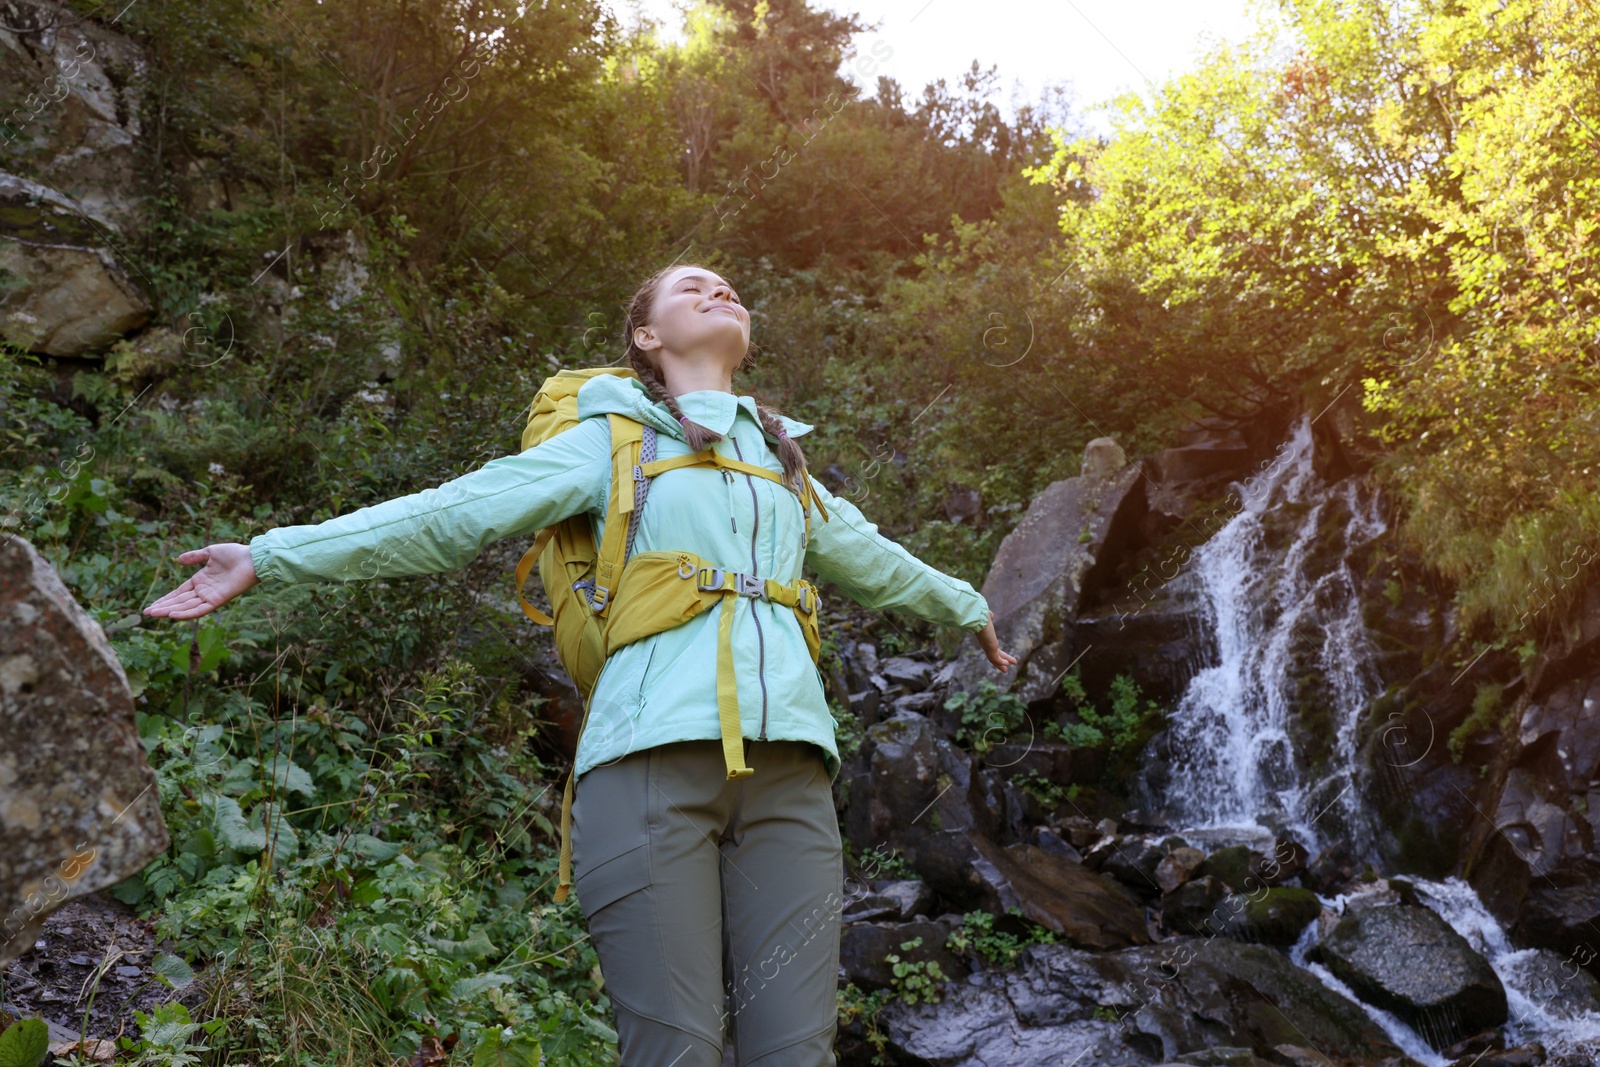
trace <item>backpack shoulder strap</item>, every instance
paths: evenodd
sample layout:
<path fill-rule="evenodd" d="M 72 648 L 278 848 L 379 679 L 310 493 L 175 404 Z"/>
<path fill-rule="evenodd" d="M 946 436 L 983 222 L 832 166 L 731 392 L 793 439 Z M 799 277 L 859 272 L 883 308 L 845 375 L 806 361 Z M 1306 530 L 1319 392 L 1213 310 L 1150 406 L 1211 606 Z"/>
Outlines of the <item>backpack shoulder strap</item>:
<path fill-rule="evenodd" d="M 645 479 L 639 463 L 644 427 L 638 422 L 620 414 L 609 413 L 612 444 L 612 481 L 602 542 L 599 549 L 591 604 L 597 616 L 604 616 L 610 604 L 610 597 L 620 579 L 628 542 L 628 533 L 635 501 L 634 486 Z"/>

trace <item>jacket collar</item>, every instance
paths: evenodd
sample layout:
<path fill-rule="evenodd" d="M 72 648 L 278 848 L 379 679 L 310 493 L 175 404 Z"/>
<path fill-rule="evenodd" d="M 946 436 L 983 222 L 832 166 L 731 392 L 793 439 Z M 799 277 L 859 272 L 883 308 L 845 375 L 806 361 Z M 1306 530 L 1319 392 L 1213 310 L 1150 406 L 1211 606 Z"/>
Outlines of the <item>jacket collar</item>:
<path fill-rule="evenodd" d="M 631 376 L 603 374 L 584 384 L 578 393 L 579 417 L 614 412 L 629 416 L 679 440 L 684 440 L 683 428 L 664 403 L 656 401 L 642 382 Z M 770 443 L 777 440 L 761 426 L 755 397 L 714 390 L 699 390 L 682 394 L 676 398 L 683 413 L 694 421 L 722 435 L 729 434 L 741 406 Z M 777 415 L 779 422 L 790 437 L 800 437 L 814 429 L 813 425 Z"/>

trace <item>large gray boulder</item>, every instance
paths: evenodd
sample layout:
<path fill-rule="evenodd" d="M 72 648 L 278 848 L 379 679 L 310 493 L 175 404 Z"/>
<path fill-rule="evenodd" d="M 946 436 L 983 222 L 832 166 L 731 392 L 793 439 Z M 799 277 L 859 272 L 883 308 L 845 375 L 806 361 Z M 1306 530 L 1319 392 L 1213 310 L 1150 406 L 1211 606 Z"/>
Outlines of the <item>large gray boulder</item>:
<path fill-rule="evenodd" d="M 22 538 L 0 532 L 0 916 L 0 966 L 28 951 L 46 917 L 64 902 L 114 884 L 135 873 L 167 850 L 169 839 L 156 792 L 156 778 L 136 731 L 129 683 L 100 625 L 80 608 L 48 563 Z"/>
<path fill-rule="evenodd" d="M 993 679 L 1030 703 L 1050 696 L 1075 655 L 1070 623 L 1109 573 L 1119 544 L 1133 537 L 1145 505 L 1141 464 L 1127 465 L 1120 449 L 1108 439 L 1096 439 L 1086 451 L 1081 475 L 1055 482 L 1035 496 L 1020 523 L 1003 540 L 981 591 L 994 613 L 994 622 L 1001 647 L 1019 658 L 1016 668 L 999 677 L 974 643 L 967 642 L 951 676 L 951 689 L 973 691 L 983 679 Z"/>
<path fill-rule="evenodd" d="M 1365 1001 L 1393 1013 L 1413 1027 L 1436 1049 L 1444 1048 L 1476 1032 L 1503 1024 L 1509 1015 L 1505 987 L 1485 958 L 1436 914 L 1423 906 L 1400 905 L 1359 909 L 1343 918 L 1321 945 L 1321 954 L 1331 971 Z"/>

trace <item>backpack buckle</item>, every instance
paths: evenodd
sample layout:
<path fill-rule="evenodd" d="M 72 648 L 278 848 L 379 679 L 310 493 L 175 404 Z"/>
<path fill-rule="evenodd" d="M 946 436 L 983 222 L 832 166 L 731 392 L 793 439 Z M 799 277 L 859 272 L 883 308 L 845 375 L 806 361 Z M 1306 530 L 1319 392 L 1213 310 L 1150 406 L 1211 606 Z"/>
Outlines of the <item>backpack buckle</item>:
<path fill-rule="evenodd" d="M 814 611 L 814 594 L 810 586 L 800 586 L 796 591 L 796 598 L 797 604 L 803 612 L 809 615 Z"/>
<path fill-rule="evenodd" d="M 608 587 L 596 585 L 594 589 L 594 595 L 591 600 L 591 606 L 594 611 L 598 612 L 602 611 L 606 608 L 609 596 L 610 589 Z"/>
<path fill-rule="evenodd" d="M 701 577 L 697 584 L 697 588 L 701 590 L 720 590 L 725 584 L 725 572 L 723 568 L 716 566 L 709 566 L 700 569 L 699 573 Z M 704 576 L 708 573 L 714 576 L 708 581 Z"/>
<path fill-rule="evenodd" d="M 735 587 L 738 595 L 761 597 L 765 597 L 765 580 L 757 575 L 740 572 L 735 572 Z"/>

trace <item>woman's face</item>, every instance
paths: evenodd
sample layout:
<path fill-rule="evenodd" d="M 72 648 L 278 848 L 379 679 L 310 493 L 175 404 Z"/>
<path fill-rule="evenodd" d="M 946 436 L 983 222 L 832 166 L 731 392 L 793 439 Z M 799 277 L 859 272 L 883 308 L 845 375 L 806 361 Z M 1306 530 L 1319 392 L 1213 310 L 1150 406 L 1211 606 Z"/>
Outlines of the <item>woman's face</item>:
<path fill-rule="evenodd" d="M 750 315 L 731 286 L 719 276 L 700 267 L 687 266 L 671 271 L 658 285 L 650 322 L 636 329 L 635 343 L 642 349 L 655 351 L 659 360 L 663 351 L 680 356 L 721 355 L 731 368 L 743 359 L 748 349 L 751 325 Z"/>

